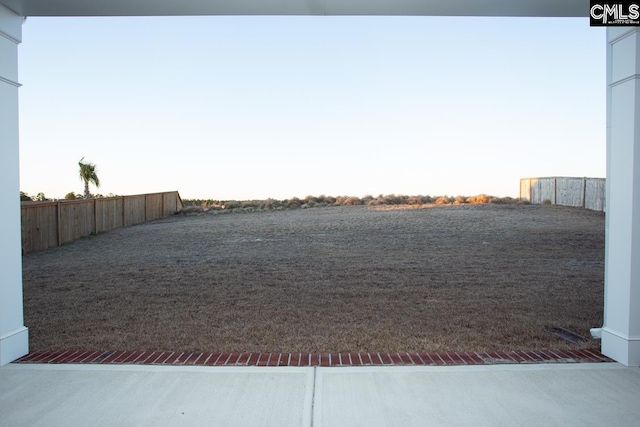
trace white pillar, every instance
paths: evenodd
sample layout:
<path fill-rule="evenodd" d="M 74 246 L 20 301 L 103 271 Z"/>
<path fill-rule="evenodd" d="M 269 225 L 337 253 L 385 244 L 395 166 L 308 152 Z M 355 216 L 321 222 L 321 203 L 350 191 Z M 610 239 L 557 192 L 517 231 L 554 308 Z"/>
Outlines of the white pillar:
<path fill-rule="evenodd" d="M 640 366 L 640 30 L 635 27 L 608 27 L 607 32 L 607 159 L 605 291 L 604 324 L 602 330 L 602 353 L 627 366 Z"/>
<path fill-rule="evenodd" d="M 22 18 L 2 5 L 0 5 L 0 196 L 3 206 L 0 210 L 0 367 L 28 353 L 28 331 L 23 324 L 21 230 L 19 189 L 18 88 L 18 45 L 21 40 L 21 32 Z"/>

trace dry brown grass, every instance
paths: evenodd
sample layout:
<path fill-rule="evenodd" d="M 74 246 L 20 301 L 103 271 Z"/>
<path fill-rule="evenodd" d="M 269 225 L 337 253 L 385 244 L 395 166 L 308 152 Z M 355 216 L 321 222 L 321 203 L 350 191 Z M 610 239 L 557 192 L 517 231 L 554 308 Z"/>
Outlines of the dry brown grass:
<path fill-rule="evenodd" d="M 586 336 L 590 327 L 602 325 L 604 238 L 604 214 L 585 210 L 547 206 L 467 205 L 452 206 L 350 206 L 235 215 L 178 216 L 89 238 L 58 248 L 23 257 L 25 323 L 30 329 L 31 349 L 115 349 L 148 350 L 311 352 L 490 350 L 557 348 L 577 348 L 543 332 L 546 326 L 563 326 Z M 597 345 L 590 341 L 581 347 Z"/>

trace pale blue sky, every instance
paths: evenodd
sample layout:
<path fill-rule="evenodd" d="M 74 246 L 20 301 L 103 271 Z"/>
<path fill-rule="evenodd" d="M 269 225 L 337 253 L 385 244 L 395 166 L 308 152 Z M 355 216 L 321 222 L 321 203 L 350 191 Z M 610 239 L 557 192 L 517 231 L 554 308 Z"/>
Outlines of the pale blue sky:
<path fill-rule="evenodd" d="M 82 157 L 97 164 L 102 186 L 99 193 L 130 194 L 178 190 L 183 198 L 250 199 L 303 197 L 307 195 L 426 194 L 518 196 L 519 178 L 533 176 L 605 176 L 605 34 L 603 28 L 590 28 L 588 19 L 392 17 L 175 17 L 167 18 L 29 18 L 23 27 L 23 43 L 20 47 L 20 145 L 21 191 L 61 198 L 69 191 L 82 192 L 76 162 Z"/>

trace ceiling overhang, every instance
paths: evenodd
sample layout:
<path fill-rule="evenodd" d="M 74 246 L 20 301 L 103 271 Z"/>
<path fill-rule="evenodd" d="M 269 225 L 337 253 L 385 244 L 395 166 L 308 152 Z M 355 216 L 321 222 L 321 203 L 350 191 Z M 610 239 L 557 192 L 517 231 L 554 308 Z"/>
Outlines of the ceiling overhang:
<path fill-rule="evenodd" d="M 0 3 L 22 16 L 176 16 L 199 15 L 318 15 L 341 16 L 496 16 L 545 17 L 589 17 L 589 0 L 583 0 L 0 0 Z"/>

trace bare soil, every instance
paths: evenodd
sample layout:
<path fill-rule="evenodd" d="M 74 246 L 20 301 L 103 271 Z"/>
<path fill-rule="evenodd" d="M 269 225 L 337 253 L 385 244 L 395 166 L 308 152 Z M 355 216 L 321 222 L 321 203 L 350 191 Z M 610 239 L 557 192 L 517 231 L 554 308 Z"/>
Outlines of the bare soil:
<path fill-rule="evenodd" d="M 522 205 L 462 205 L 458 206 L 427 206 L 398 209 L 351 206 L 240 214 L 176 216 L 91 237 L 67 245 L 23 257 L 25 316 L 32 349 L 164 350 L 250 352 L 481 351 L 494 350 L 583 348 L 598 345 L 593 340 L 576 346 L 544 331 L 551 327 L 564 327 L 588 337 L 590 328 L 602 325 L 604 268 L 604 213 L 575 208 Z"/>

